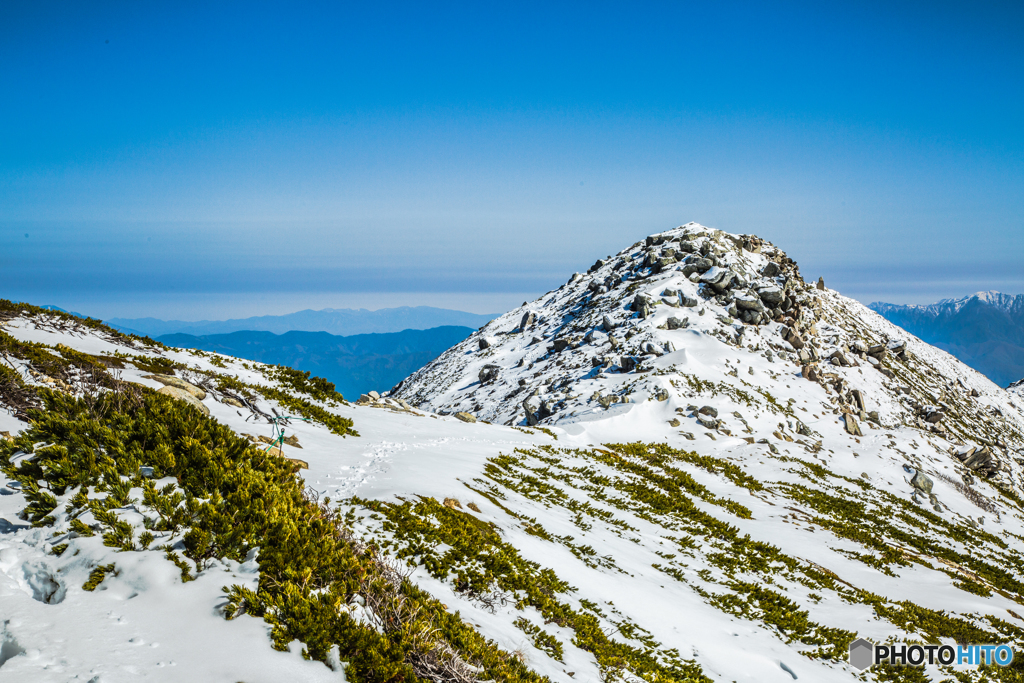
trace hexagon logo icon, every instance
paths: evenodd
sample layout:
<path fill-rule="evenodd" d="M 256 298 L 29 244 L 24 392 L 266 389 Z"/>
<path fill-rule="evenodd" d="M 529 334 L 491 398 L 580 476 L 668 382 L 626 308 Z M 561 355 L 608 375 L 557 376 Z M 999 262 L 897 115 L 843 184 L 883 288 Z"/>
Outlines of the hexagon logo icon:
<path fill-rule="evenodd" d="M 872 666 L 874 657 L 874 644 L 866 639 L 860 638 L 850 643 L 849 648 L 849 661 L 852 666 L 858 670 L 862 671 Z"/>

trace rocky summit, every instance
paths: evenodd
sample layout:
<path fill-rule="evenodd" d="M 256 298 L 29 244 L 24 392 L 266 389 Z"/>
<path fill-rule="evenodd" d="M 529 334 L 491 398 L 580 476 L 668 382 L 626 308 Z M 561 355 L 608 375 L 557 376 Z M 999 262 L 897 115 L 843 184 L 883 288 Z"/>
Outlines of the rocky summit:
<path fill-rule="evenodd" d="M 624 681 L 1020 681 L 1020 655 L 1012 667 L 855 667 L 848 654 L 855 643 L 1006 644 L 1024 648 L 1024 402 L 1020 385 L 1007 390 L 816 280 L 809 283 L 781 249 L 753 235 L 732 235 L 692 223 L 647 238 L 569 278 L 564 286 L 494 320 L 386 393 L 369 392 L 350 403 L 330 383 L 297 371 L 197 350 L 174 349 L 53 311 L 0 301 L 0 464 L 7 481 L 0 502 L 0 679 L 79 680 Z"/>

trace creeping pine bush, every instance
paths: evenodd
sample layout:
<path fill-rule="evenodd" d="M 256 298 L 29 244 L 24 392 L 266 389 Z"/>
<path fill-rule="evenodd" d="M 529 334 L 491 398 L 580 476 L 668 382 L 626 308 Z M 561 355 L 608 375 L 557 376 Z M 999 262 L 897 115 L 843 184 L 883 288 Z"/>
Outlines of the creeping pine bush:
<path fill-rule="evenodd" d="M 352 500 L 384 518 L 384 530 L 394 538 L 396 557 L 420 562 L 431 575 L 442 580 L 450 580 L 455 590 L 486 605 L 496 593 L 513 597 L 517 608 L 535 607 L 547 622 L 573 630 L 573 645 L 593 654 L 602 670 L 604 680 L 636 680 L 705 683 L 710 681 L 697 663 L 682 659 L 676 650 L 659 650 L 652 646 L 642 649 L 609 637 L 594 613 L 576 609 L 558 597 L 575 590 L 552 571 L 522 557 L 514 546 L 504 542 L 492 526 L 468 513 L 445 505 L 432 498 L 422 498 L 415 502 L 392 503 L 357 499 Z M 562 643 L 537 627 L 536 632 L 525 619 L 515 623 L 539 648 L 559 660 L 564 654 Z"/>
<path fill-rule="evenodd" d="M 275 380 L 291 388 L 296 391 L 310 396 L 316 400 L 331 404 L 345 403 L 345 399 L 336 389 L 333 383 L 325 379 L 311 375 L 308 371 L 302 371 L 282 365 L 264 367 L 264 374 L 270 379 Z"/>
<path fill-rule="evenodd" d="M 44 408 L 28 410 L 32 423 L 15 441 L 0 445 L 0 469 L 23 485 L 29 503 L 22 515 L 36 526 L 54 525 L 59 496 L 65 499 L 73 530 L 88 536 L 95 532 L 78 517 L 91 511 L 106 545 L 128 551 L 149 547 L 180 567 L 184 581 L 217 557 L 243 561 L 252 549 L 259 548 L 260 580 L 256 591 L 237 586 L 227 588 L 229 619 L 247 613 L 269 621 L 274 646 L 284 650 L 295 638 L 305 644 L 305 656 L 326 662 L 336 657 L 347 664 L 346 677 L 353 682 L 471 681 L 480 676 L 503 681 L 538 681 L 542 680 L 412 584 L 376 550 L 354 541 L 338 511 L 307 496 L 291 462 L 261 451 L 223 425 L 186 404 L 145 389 L 123 387 L 134 392 L 131 401 L 113 391 L 80 400 L 52 390 L 38 390 Z M 144 510 L 156 513 L 157 521 L 136 538 L 133 528 L 119 519 L 115 510 L 138 501 L 131 498 L 132 488 L 142 489 Z M 355 621 L 347 609 L 359 594 L 376 617 L 376 628 Z M 174 477 L 178 483 L 160 488 L 139 473 L 142 466 L 153 467 L 155 478 Z M 104 564 L 91 574 L 85 590 L 93 590 L 116 567 Z M 33 454 L 12 465 L 12 455 L 19 450 Z"/>

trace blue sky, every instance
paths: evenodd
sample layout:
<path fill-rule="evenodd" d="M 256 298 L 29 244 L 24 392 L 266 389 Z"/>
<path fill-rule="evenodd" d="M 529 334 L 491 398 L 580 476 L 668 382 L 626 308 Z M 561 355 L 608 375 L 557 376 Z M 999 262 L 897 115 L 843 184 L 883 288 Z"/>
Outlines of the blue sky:
<path fill-rule="evenodd" d="M 1024 15 L 1020 3 L 364 3 L 95 3 L 35 1 L 0 6 L 0 297 L 61 305 L 99 316 L 226 317 L 325 307 L 431 304 L 488 312 L 502 310 L 559 285 L 574 272 L 646 235 L 691 221 L 771 239 L 798 260 L 804 273 L 865 301 L 924 302 L 991 288 L 1024 292 Z"/>

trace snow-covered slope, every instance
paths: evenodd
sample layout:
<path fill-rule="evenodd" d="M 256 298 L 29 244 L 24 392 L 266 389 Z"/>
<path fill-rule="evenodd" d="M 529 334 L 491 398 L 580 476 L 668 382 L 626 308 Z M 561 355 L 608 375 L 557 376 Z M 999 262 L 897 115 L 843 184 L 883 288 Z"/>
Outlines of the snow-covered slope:
<path fill-rule="evenodd" d="M 690 224 L 638 243 L 523 308 L 506 314 L 399 385 L 388 397 L 355 405 L 313 401 L 325 411 L 352 420 L 359 436 L 341 437 L 316 420 L 287 426 L 302 447 L 285 446 L 284 455 L 305 461 L 301 475 L 318 496 L 340 502 L 355 535 L 406 565 L 411 579 L 517 662 L 554 682 L 611 680 L 848 681 L 859 676 L 844 660 L 851 639 L 1024 642 L 1024 508 L 1022 502 L 1023 401 L 851 300 L 804 283 L 795 264 L 771 244 Z M 342 676 L 322 664 L 271 649 L 266 622 L 250 615 L 225 622 L 219 585 L 258 584 L 259 558 L 190 568 L 197 579 L 183 584 L 162 552 L 108 548 L 98 537 L 75 537 L 62 517 L 53 528 L 31 528 L 17 519 L 25 494 L 12 490 L 0 498 L 0 574 L 5 631 L 0 680 L 122 680 L 274 680 Z M 222 356 L 150 347 L 60 318 L 13 312 L 1 330 L 16 339 L 122 360 L 119 378 L 159 389 L 148 366 L 158 357 L 178 364 L 174 375 L 206 390 L 202 404 L 233 431 L 266 438 L 273 433 L 266 418 L 289 409 L 258 391 L 227 390 L 215 379 L 230 376 L 246 387 L 289 388 L 271 368 Z M 513 680 L 453 641 L 467 667 L 453 680 Z M 81 588 L 92 568 L 115 562 L 122 572 L 91 593 Z M 27 383 L 56 385 L 25 360 L 10 359 Z M 27 423 L 0 412 L 0 430 L 22 431 Z M 150 513 L 139 503 L 116 513 L 128 521 Z M 374 624 L 354 595 L 347 609 Z M 228 643 L 212 657 L 201 643 Z M 58 558 L 49 551 L 56 542 L 70 544 Z M 177 623 L 195 625 L 177 638 Z"/>

